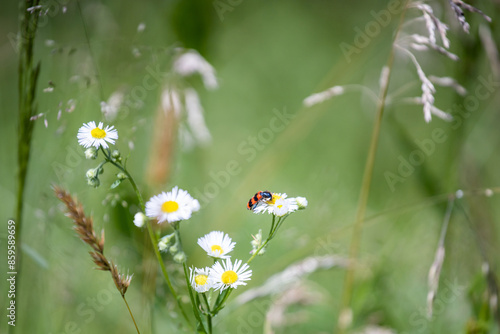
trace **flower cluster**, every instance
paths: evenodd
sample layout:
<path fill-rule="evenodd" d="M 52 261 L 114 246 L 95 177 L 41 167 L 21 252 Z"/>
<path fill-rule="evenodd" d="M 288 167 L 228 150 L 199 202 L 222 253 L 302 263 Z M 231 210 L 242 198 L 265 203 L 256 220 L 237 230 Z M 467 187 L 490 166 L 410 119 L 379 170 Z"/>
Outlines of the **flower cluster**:
<path fill-rule="evenodd" d="M 287 198 L 287 193 L 272 193 L 272 198 L 269 200 L 262 200 L 251 210 L 255 213 L 266 213 L 272 214 L 278 217 L 283 217 L 298 210 L 305 209 L 308 204 L 307 199 L 303 197 Z"/>
<path fill-rule="evenodd" d="M 216 261 L 212 267 L 200 268 L 196 268 L 190 270 L 190 282 L 193 289 L 200 293 L 206 292 L 212 289 L 222 291 L 229 288 L 236 288 L 240 285 L 246 285 L 246 281 L 250 280 L 252 273 L 247 263 L 243 264 L 241 260 L 236 260 L 232 262 L 228 253 L 234 249 L 235 244 L 229 236 L 219 231 L 213 231 L 208 234 L 198 239 L 198 244 L 206 251 L 208 256 L 212 257 Z"/>
<path fill-rule="evenodd" d="M 212 333 L 212 320 L 224 306 L 233 289 L 241 285 L 247 285 L 247 281 L 251 280 L 252 274 L 249 264 L 255 256 L 264 254 L 265 248 L 289 214 L 307 207 L 307 200 L 302 197 L 290 198 L 284 193 L 258 192 L 249 202 L 248 207 L 255 213 L 268 213 L 272 215 L 272 223 L 268 237 L 264 240 L 261 229 L 253 238 L 251 256 L 247 262 L 238 259 L 232 260 L 229 254 L 234 250 L 236 244 L 226 233 L 219 231 L 213 231 L 198 239 L 198 244 L 215 263 L 210 267 L 196 268 L 187 268 L 187 257 L 182 247 L 179 221 L 190 219 L 193 213 L 200 210 L 200 203 L 186 191 L 176 186 L 169 192 L 163 192 L 151 197 L 144 206 L 138 187 L 126 167 L 126 159 L 122 159 L 120 152 L 109 148 L 118 138 L 118 133 L 114 126 L 104 126 L 102 122 L 97 125 L 93 121 L 83 125 L 79 130 L 77 137 L 80 145 L 86 148 L 85 155 L 87 159 L 96 160 L 100 151 L 104 158 L 96 168 L 89 169 L 86 174 L 88 184 L 95 187 L 100 185 L 99 175 L 103 173 L 103 166 L 108 163 L 119 169 L 116 181 L 111 185 L 111 189 L 116 187 L 124 180 L 129 180 L 141 204 L 141 211 L 136 213 L 133 220 L 134 225 L 140 228 L 146 225 L 163 274 L 173 296 L 182 310 L 176 291 L 172 286 L 159 252 L 170 253 L 175 261 L 183 266 L 195 317 L 201 333 Z M 153 221 L 160 225 L 172 227 L 174 232 L 157 239 L 151 226 Z M 195 71 L 190 64 L 181 62 L 178 66 L 180 72 L 188 74 Z M 211 300 L 212 292 L 218 292 L 218 298 Z M 185 319 L 189 322 L 187 316 L 183 313 Z"/>

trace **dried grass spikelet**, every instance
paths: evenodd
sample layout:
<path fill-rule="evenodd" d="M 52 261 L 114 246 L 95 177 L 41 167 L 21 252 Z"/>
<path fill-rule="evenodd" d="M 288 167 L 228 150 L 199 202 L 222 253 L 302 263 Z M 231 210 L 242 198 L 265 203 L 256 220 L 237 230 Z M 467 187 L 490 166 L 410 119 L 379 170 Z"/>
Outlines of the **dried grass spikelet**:
<path fill-rule="evenodd" d="M 181 112 L 181 107 L 180 97 L 177 90 L 165 88 L 162 93 L 162 103 L 157 107 L 153 133 L 153 137 L 150 154 L 146 178 L 146 181 L 151 190 L 159 190 L 167 182 L 171 172 L 173 156 L 178 125 L 178 118 Z"/>
<path fill-rule="evenodd" d="M 442 267 L 445 257 L 445 244 L 444 244 L 453 207 L 454 203 L 454 199 L 453 197 L 448 200 L 448 203 L 443 223 L 441 230 L 440 237 L 434 260 L 429 270 L 428 277 L 428 282 L 429 290 L 427 296 L 427 315 L 429 319 L 433 316 L 433 304 L 436 297 L 439 285 L 439 281 Z"/>
<path fill-rule="evenodd" d="M 62 188 L 56 186 L 53 188 L 57 198 L 63 202 L 66 207 L 66 216 L 70 218 L 74 224 L 74 229 L 80 239 L 90 246 L 94 250 L 89 252 L 93 262 L 97 265 L 96 269 L 104 271 L 110 271 L 111 275 L 116 286 L 121 295 L 124 296 L 130 284 L 133 275 L 120 274 L 120 273 L 116 265 L 105 257 L 104 252 L 104 245 L 105 239 L 103 230 L 99 238 L 96 234 L 93 225 L 93 221 L 91 217 L 87 217 L 84 212 L 82 204 L 80 203 Z"/>
<path fill-rule="evenodd" d="M 491 22 L 491 18 L 485 14 L 480 10 L 460 0 L 449 0 L 450 7 L 451 7 L 455 14 L 460 24 L 465 32 L 469 33 L 470 26 L 466 20 L 465 17 L 464 10 L 471 12 L 480 14 L 486 21 Z"/>

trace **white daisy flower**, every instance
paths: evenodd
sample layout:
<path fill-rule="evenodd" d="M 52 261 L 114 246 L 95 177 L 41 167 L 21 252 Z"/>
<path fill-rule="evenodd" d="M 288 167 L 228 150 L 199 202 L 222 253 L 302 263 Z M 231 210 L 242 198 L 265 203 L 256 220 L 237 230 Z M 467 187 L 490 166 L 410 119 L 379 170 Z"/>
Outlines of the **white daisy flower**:
<path fill-rule="evenodd" d="M 268 201 L 262 201 L 254 208 L 253 212 L 258 213 L 263 213 L 268 212 L 269 214 L 273 214 L 277 216 L 283 216 L 294 211 L 298 210 L 298 206 L 295 198 L 287 198 L 287 193 L 273 193 L 272 199 Z"/>
<path fill-rule="evenodd" d="M 308 205 L 308 202 L 306 198 L 304 197 L 296 197 L 295 200 L 299 210 L 305 209 Z"/>
<path fill-rule="evenodd" d="M 164 192 L 151 198 L 146 204 L 146 216 L 157 219 L 159 224 L 166 221 L 170 223 L 191 218 L 191 213 L 199 210 L 200 206 L 199 202 L 191 197 L 191 196 L 187 191 L 180 189 L 176 186 L 170 192 L 166 193 Z"/>
<path fill-rule="evenodd" d="M 193 289 L 197 292 L 202 293 L 206 292 L 213 287 L 213 283 L 211 279 L 209 279 L 210 270 L 209 266 L 204 268 L 195 268 L 194 271 L 191 267 L 190 270 L 190 283 Z"/>
<path fill-rule="evenodd" d="M 135 214 L 133 222 L 135 226 L 140 227 L 144 226 L 144 225 L 148 218 L 141 212 L 139 212 Z"/>
<path fill-rule="evenodd" d="M 93 147 L 97 149 L 101 146 L 104 148 L 108 148 L 108 143 L 114 144 L 116 139 L 118 139 L 118 134 L 116 129 L 112 126 L 106 126 L 103 130 L 103 123 L 99 121 L 99 125 L 97 127 L 94 121 L 92 121 L 86 124 L 84 123 L 82 127 L 78 130 L 78 134 L 77 136 L 79 144 L 86 148 Z"/>
<path fill-rule="evenodd" d="M 289 201 L 285 200 L 287 199 L 280 198 L 276 200 L 274 206 L 274 214 L 277 216 L 281 217 L 289 213 L 290 208 Z"/>
<path fill-rule="evenodd" d="M 227 255 L 225 255 L 234 249 L 235 244 L 230 237 L 222 232 L 218 231 L 213 231 L 208 234 L 198 239 L 198 244 L 206 251 L 208 256 L 215 258 L 221 258 L 223 259 L 231 257 Z"/>
<path fill-rule="evenodd" d="M 246 263 L 242 265 L 242 260 L 235 260 L 234 266 L 231 262 L 231 259 L 227 258 L 224 262 L 216 262 L 211 269 L 209 279 L 213 281 L 213 289 L 222 291 L 228 288 L 236 288 L 240 285 L 245 285 L 248 283 L 244 282 L 251 279 L 252 271 Z"/>

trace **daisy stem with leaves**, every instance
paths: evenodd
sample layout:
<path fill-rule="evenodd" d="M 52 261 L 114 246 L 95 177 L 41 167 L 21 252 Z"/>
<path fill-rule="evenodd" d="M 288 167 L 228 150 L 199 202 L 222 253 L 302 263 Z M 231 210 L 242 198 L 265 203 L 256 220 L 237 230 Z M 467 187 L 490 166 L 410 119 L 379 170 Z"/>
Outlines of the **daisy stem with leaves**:
<path fill-rule="evenodd" d="M 277 231 L 281 226 L 285 220 L 288 216 L 288 214 L 282 217 L 278 217 L 278 221 L 275 220 L 277 216 L 273 214 L 272 219 L 271 227 L 267 239 L 255 250 L 254 250 L 252 255 L 246 263 L 247 265 L 250 264 L 257 255 L 260 254 L 261 250 L 265 248 L 270 241 L 276 234 Z M 225 305 L 225 303 L 234 289 L 235 288 L 230 288 L 219 294 L 219 295 L 216 301 L 212 312 L 211 313 L 215 316 Z M 211 320 L 208 318 L 207 316 L 207 320 Z"/>
<path fill-rule="evenodd" d="M 157 237 L 154 232 L 149 220 L 146 220 L 146 224 L 148 232 L 152 245 L 154 251 L 158 262 L 160 266 L 162 273 L 169 289 L 177 304 L 186 322 L 191 329 L 192 327 L 190 321 L 181 304 L 180 299 L 172 285 L 171 281 L 165 266 L 158 248 L 158 241 Z M 117 159 L 112 157 L 112 155 L 109 149 L 104 149 L 101 145 L 100 149 L 105 157 L 105 162 L 109 162 L 125 174 L 127 179 L 129 180 L 135 192 L 139 202 L 142 212 L 145 212 L 145 206 L 144 201 L 136 183 L 131 175 L 126 168 L 126 160 L 123 164 Z"/>

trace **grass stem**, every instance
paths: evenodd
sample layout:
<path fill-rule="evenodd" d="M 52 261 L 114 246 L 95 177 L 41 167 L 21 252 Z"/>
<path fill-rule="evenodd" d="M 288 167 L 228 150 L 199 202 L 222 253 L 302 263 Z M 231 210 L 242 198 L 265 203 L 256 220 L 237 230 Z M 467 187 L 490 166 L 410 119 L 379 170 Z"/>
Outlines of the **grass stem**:
<path fill-rule="evenodd" d="M 395 54 L 395 46 L 405 15 L 408 4 L 408 1 L 404 6 L 396 32 L 387 63 L 387 67 L 388 71 L 386 80 L 383 80 L 383 85 L 380 92 L 380 98 L 378 102 L 375 121 L 373 127 L 369 150 L 367 160 L 365 166 L 359 200 L 351 241 L 349 253 L 349 265 L 346 272 L 341 302 L 339 317 L 337 324 L 338 333 L 344 333 L 347 327 L 350 325 L 351 319 L 346 320 L 344 317 L 351 313 L 350 306 L 353 287 L 354 275 L 354 263 L 358 255 L 364 219 L 371 186 L 374 167 L 383 116 L 386 105 L 386 100 Z"/>

